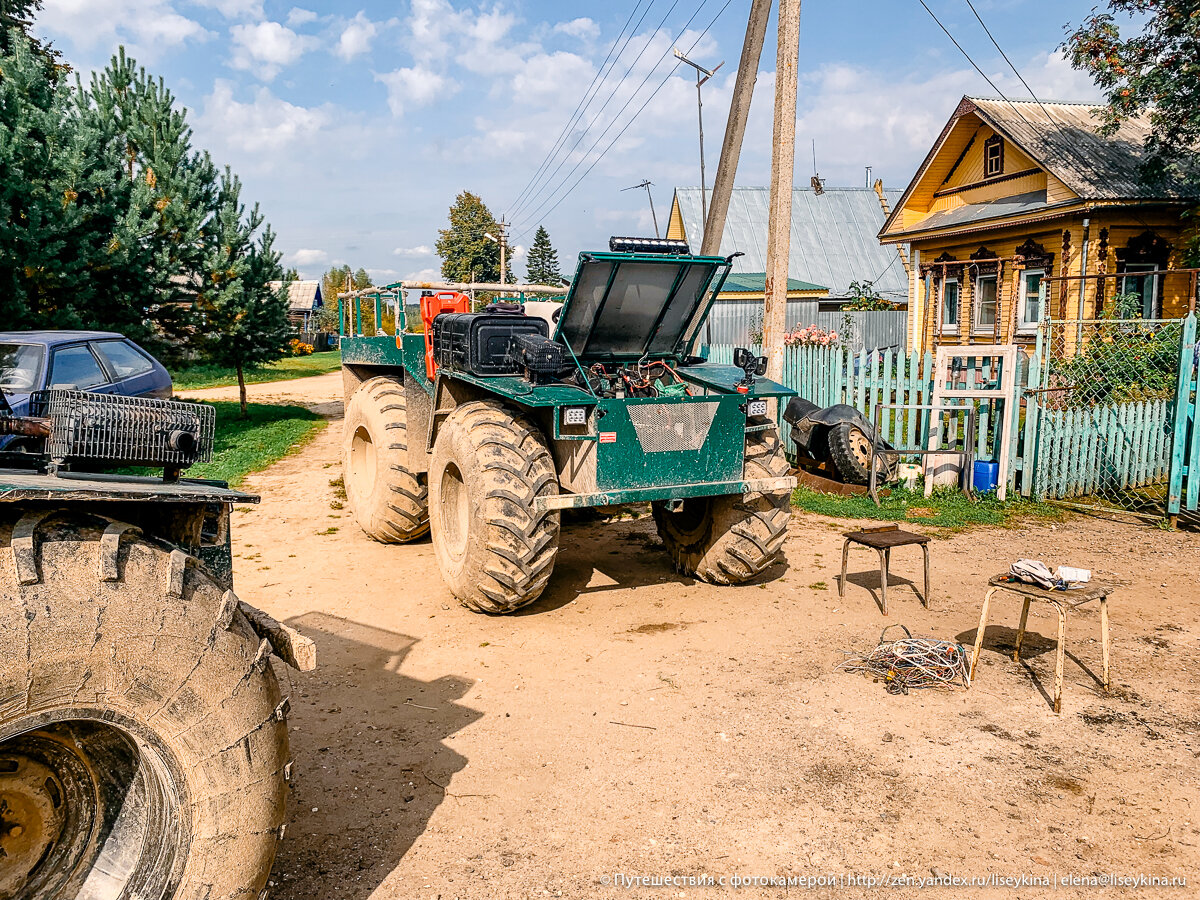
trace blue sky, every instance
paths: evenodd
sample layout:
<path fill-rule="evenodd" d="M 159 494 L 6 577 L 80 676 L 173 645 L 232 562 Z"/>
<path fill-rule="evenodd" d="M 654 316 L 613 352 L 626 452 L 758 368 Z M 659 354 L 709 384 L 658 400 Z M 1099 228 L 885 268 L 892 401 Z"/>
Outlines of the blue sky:
<path fill-rule="evenodd" d="M 672 70 L 674 45 L 705 65 L 726 64 L 704 89 L 706 154 L 711 187 L 750 0 L 707 0 L 620 0 L 610 3 L 533 0 L 416 0 L 344 3 L 288 0 L 47 0 L 35 31 L 53 39 L 68 61 L 82 71 L 103 65 L 120 44 L 152 72 L 163 76 L 190 114 L 197 142 L 242 175 L 247 200 L 257 200 L 276 231 L 287 262 L 313 278 L 332 263 L 366 267 L 378 282 L 435 275 L 440 263 L 431 250 L 456 192 L 467 188 L 513 222 L 517 275 L 524 277 L 523 251 L 538 223 L 546 226 L 568 271 L 578 250 L 605 247 L 609 234 L 652 234 L 646 193 L 620 189 L 651 179 L 660 223 L 664 225 L 674 186 L 699 184 L 694 75 L 689 69 Z M 915 0 L 808 1 L 802 7 L 796 176 L 801 184 L 812 174 L 812 141 L 816 141 L 817 167 L 829 185 L 863 185 L 866 165 L 890 187 L 904 187 L 962 94 L 994 95 Z M 976 8 L 1040 99 L 1085 100 L 1098 96 L 1086 77 L 1070 69 L 1057 51 L 1066 22 L 1078 23 L 1093 6 L 1092 0 L 976 0 Z M 771 22 L 738 176 L 739 185 L 765 185 L 769 176 L 775 21 Z M 1027 96 L 962 0 L 926 0 L 999 88 L 1013 98 Z M 516 203 L 611 52 L 617 63 L 527 199 Z M 634 9 L 629 44 L 615 43 Z M 648 97 L 650 102 L 620 138 L 612 140 Z"/>

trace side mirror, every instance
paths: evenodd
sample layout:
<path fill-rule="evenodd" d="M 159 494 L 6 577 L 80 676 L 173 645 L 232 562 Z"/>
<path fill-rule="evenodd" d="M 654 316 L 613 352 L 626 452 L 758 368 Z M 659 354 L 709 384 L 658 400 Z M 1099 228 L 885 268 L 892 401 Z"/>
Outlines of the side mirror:
<path fill-rule="evenodd" d="M 749 350 L 742 348 L 735 348 L 733 354 L 733 363 L 736 367 L 744 370 L 753 364 L 753 357 Z"/>

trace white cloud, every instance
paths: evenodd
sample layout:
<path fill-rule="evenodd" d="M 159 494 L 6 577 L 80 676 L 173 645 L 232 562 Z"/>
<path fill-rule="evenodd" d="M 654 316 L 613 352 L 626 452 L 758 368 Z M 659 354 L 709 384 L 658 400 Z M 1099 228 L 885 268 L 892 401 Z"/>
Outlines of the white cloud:
<path fill-rule="evenodd" d="M 230 63 L 233 68 L 250 71 L 264 81 L 273 80 L 280 70 L 296 62 L 303 54 L 317 45 L 317 38 L 301 35 L 279 23 L 269 21 L 250 25 L 235 25 L 230 30 L 233 46 L 233 54 Z"/>
<path fill-rule="evenodd" d="M 369 20 L 361 10 L 342 32 L 335 50 L 338 56 L 347 61 L 352 60 L 356 56 L 369 51 L 372 42 L 378 31 L 378 25 Z"/>
<path fill-rule="evenodd" d="M 295 266 L 306 266 L 323 263 L 330 257 L 326 251 L 318 249 L 306 249 L 302 248 L 295 251 L 288 257 L 288 261 Z"/>
<path fill-rule="evenodd" d="M 37 20 L 38 30 L 47 32 L 51 37 L 65 37 L 78 47 L 110 47 L 118 43 L 128 44 L 131 54 L 143 60 L 155 59 L 161 50 L 173 48 L 190 40 L 203 40 L 211 36 L 199 23 L 175 12 L 168 0 L 47 0 Z"/>
<path fill-rule="evenodd" d="M 313 22 L 318 19 L 318 13 L 307 9 L 297 7 L 293 7 L 289 12 L 286 18 L 286 24 L 290 27 L 294 27 Z"/>
<path fill-rule="evenodd" d="M 393 114 L 398 117 L 403 115 L 406 108 L 426 106 L 438 99 L 452 94 L 458 90 L 458 84 L 452 80 L 435 72 L 431 69 L 419 65 L 414 67 L 401 68 L 388 73 L 376 74 L 375 79 L 386 86 L 388 95 L 388 104 Z"/>
<path fill-rule="evenodd" d="M 426 268 L 414 271 L 403 276 L 402 280 L 423 282 L 436 281 L 441 279 L 441 274 L 440 269 L 434 268 Z"/>
<path fill-rule="evenodd" d="M 419 245 L 414 247 L 398 247 L 393 250 L 393 254 L 397 256 L 408 257 L 413 257 L 428 256 L 433 254 L 433 248 L 427 245 Z"/>
<path fill-rule="evenodd" d="M 589 17 L 580 17 L 570 21 L 557 23 L 553 28 L 554 32 L 580 38 L 596 38 L 600 32 L 599 26 Z"/>
<path fill-rule="evenodd" d="M 216 10 L 227 18 L 234 19 L 249 19 L 258 20 L 263 18 L 263 0 L 194 0 L 198 5 Z"/>
<path fill-rule="evenodd" d="M 326 107 L 308 108 L 295 105 L 276 97 L 265 86 L 258 89 L 251 104 L 234 99 L 232 83 L 218 79 L 211 94 L 205 99 L 199 124 L 208 134 L 219 134 L 226 145 L 234 150 L 257 154 L 275 151 L 318 140 L 320 133 L 332 120 L 332 112 Z"/>

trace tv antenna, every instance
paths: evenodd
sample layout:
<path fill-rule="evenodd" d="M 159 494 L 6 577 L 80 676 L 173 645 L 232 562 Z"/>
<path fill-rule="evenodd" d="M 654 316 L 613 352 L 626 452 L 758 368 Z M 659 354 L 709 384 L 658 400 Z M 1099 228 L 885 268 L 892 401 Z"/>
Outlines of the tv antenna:
<path fill-rule="evenodd" d="M 654 183 L 644 179 L 640 184 L 621 189 L 622 192 L 630 190 L 641 189 L 645 189 L 648 197 L 655 231 L 656 238 L 661 237 L 653 204 L 652 194 L 650 190 Z"/>

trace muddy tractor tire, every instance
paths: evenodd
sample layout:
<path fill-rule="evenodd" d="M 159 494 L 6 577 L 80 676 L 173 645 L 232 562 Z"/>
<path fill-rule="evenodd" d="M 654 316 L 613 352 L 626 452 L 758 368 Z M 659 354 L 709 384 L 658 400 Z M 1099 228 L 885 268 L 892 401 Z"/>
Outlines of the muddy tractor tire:
<path fill-rule="evenodd" d="M 408 442 L 405 389 L 401 382 L 387 377 L 376 377 L 363 382 L 352 395 L 347 405 L 343 433 L 343 477 L 345 490 L 357 523 L 369 537 L 384 543 L 403 543 L 422 537 L 429 531 L 428 490 L 424 475 L 411 472 L 407 467 L 407 448 Z"/>
<path fill-rule="evenodd" d="M 559 547 L 559 512 L 535 512 L 534 499 L 558 494 L 557 472 L 542 433 L 522 414 L 493 401 L 472 401 L 457 407 L 441 426 L 434 447 L 429 473 L 432 540 L 438 565 L 451 591 L 465 607 L 484 613 L 506 614 L 534 602 L 543 591 L 551 575 Z"/>
<path fill-rule="evenodd" d="M 0 595 L 7 606 L 0 630 L 0 899 L 53 900 L 140 898 L 147 900 L 258 900 L 266 882 L 284 821 L 288 753 L 284 702 L 265 647 L 238 608 L 238 602 L 188 556 L 142 539 L 136 527 L 37 509 L 0 520 Z"/>
<path fill-rule="evenodd" d="M 827 444 L 830 458 L 837 471 L 846 483 L 861 484 L 868 484 L 871 461 L 871 438 L 853 423 L 843 422 L 829 428 L 827 435 Z M 881 454 L 877 457 L 876 468 L 882 478 L 886 473 L 886 462 Z"/>
<path fill-rule="evenodd" d="M 780 492 L 693 498 L 685 499 L 680 509 L 672 513 L 664 502 L 652 503 L 652 512 L 659 533 L 677 571 L 712 584 L 725 585 L 741 584 L 758 576 L 779 559 L 790 519 L 790 492 Z M 743 475 L 746 480 L 787 476 L 789 468 L 777 430 L 772 428 L 747 434 Z M 759 417 L 750 424 L 767 424 L 767 419 Z"/>

